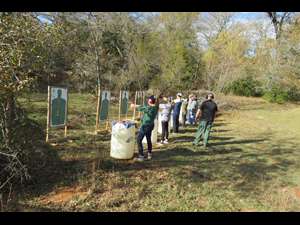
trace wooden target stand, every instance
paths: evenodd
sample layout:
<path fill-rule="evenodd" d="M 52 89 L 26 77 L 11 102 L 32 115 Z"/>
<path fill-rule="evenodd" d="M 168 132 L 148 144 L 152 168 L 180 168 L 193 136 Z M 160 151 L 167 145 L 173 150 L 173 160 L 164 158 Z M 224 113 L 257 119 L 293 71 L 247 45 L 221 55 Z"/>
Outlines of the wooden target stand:
<path fill-rule="evenodd" d="M 49 136 L 51 127 L 52 129 L 50 120 L 51 114 L 51 109 L 52 111 L 51 105 L 51 101 L 52 93 L 51 95 L 52 87 L 60 88 L 63 88 L 67 90 L 66 106 L 65 111 L 65 123 L 61 125 L 53 126 L 53 128 L 60 128 L 64 127 L 64 138 L 68 137 L 67 136 L 68 116 L 67 118 L 68 112 L 68 103 L 69 99 L 68 88 L 65 86 L 48 86 L 48 95 L 47 112 L 47 119 L 46 136 L 46 141 L 48 144 L 49 140 Z"/>
<path fill-rule="evenodd" d="M 121 112 L 122 100 L 122 92 L 123 92 L 121 89 L 119 96 L 119 102 L 118 117 L 118 121 L 120 121 L 127 120 L 128 118 L 128 103 L 127 105 L 127 109 L 126 114 L 122 114 Z M 129 99 L 129 91 L 128 93 L 128 101 Z"/>
<path fill-rule="evenodd" d="M 134 103 L 136 106 L 138 99 L 142 102 L 138 102 L 142 104 L 139 105 L 143 105 L 144 104 L 145 96 L 145 92 L 143 91 L 137 91 L 136 90 L 135 95 Z M 132 120 L 134 121 L 137 122 L 139 121 L 136 121 L 136 108 L 134 108 Z M 142 113 L 140 112 L 138 112 L 138 116 L 137 117 L 140 118 L 141 118 Z"/>
<path fill-rule="evenodd" d="M 103 121 L 105 124 L 105 128 L 100 129 L 100 127 L 99 126 L 101 121 L 100 120 L 99 116 L 101 109 L 101 91 L 100 87 L 98 87 L 97 96 L 97 106 L 96 117 L 95 134 L 96 134 L 108 131 L 111 132 L 111 129 L 109 125 L 109 113 L 107 119 L 104 121 Z"/>

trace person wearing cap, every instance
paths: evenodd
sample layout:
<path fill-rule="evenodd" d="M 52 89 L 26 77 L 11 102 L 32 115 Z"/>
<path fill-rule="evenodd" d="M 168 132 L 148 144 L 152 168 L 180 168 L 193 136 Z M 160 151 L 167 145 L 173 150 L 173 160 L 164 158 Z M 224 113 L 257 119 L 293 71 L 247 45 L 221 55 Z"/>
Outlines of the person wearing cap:
<path fill-rule="evenodd" d="M 147 101 L 147 105 L 141 106 L 133 104 L 131 104 L 131 108 L 137 107 L 137 111 L 144 113 L 141 122 L 141 126 L 138 133 L 137 140 L 139 155 L 137 159 L 137 161 L 144 161 L 145 158 L 144 153 L 142 141 L 145 136 L 146 136 L 148 149 L 148 154 L 147 156 L 148 160 L 152 160 L 152 146 L 151 137 L 152 131 L 154 127 L 154 121 L 157 115 L 158 111 L 158 100 L 157 102 L 154 96 L 150 96 Z"/>
<path fill-rule="evenodd" d="M 206 97 L 206 99 L 200 106 L 196 114 L 196 118 L 200 117 L 200 121 L 199 126 L 195 135 L 195 138 L 193 142 L 193 145 L 199 145 L 200 140 L 203 135 L 203 146 L 206 147 L 208 143 L 210 131 L 212 127 L 216 114 L 218 110 L 217 104 L 213 101 L 214 97 L 213 93 L 209 93 Z"/>
<path fill-rule="evenodd" d="M 180 112 L 182 101 L 181 99 L 182 95 L 181 93 L 178 93 L 175 100 L 174 99 L 173 114 L 173 133 L 178 133 L 179 131 L 179 118 Z"/>

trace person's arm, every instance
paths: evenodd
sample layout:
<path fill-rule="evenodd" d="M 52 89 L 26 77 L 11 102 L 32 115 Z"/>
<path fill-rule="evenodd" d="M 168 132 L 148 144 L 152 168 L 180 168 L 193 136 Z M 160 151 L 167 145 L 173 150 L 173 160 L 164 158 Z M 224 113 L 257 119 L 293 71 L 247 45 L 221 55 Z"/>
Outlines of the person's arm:
<path fill-rule="evenodd" d="M 162 97 L 163 99 L 163 94 L 161 93 L 160 92 L 157 98 L 156 97 L 156 101 L 155 105 L 157 108 L 158 110 L 160 105 L 160 104 Z"/>
<path fill-rule="evenodd" d="M 132 109 L 135 108 L 137 108 L 135 109 L 140 112 L 144 112 L 148 109 L 147 108 L 146 106 L 138 105 L 132 103 L 130 106 Z"/>
<path fill-rule="evenodd" d="M 216 103 L 216 111 L 214 116 L 214 120 L 215 119 L 218 113 L 218 107 Z"/>
<path fill-rule="evenodd" d="M 201 113 L 203 109 L 203 102 L 200 106 L 199 108 L 198 106 L 198 109 L 196 113 L 196 119 L 199 119 L 201 115 Z"/>
<path fill-rule="evenodd" d="M 196 113 L 196 119 L 197 121 L 200 117 L 201 113 L 201 109 L 199 107 Z"/>

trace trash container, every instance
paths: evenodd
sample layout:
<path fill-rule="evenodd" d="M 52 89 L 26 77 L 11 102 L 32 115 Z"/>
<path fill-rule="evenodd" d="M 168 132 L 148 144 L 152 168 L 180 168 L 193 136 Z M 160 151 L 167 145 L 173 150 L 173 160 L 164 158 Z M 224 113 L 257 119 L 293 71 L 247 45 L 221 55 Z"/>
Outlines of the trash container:
<path fill-rule="evenodd" d="M 111 143 L 111 148 L 110 155 L 112 158 L 121 159 L 130 159 L 132 158 L 134 154 L 135 138 L 135 125 L 134 121 L 124 121 L 118 122 L 114 121 L 113 123 L 112 121 Z"/>

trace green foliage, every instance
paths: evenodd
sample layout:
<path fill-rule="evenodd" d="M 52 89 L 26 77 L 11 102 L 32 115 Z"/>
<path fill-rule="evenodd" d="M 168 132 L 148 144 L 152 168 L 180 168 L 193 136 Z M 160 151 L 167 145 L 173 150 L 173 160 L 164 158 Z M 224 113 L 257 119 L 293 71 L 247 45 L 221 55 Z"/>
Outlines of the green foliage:
<path fill-rule="evenodd" d="M 43 150 L 39 148 L 44 139 L 43 135 L 43 131 L 37 123 L 27 118 L 27 114 L 17 103 L 17 97 L 25 91 L 33 82 L 35 77 L 42 72 L 49 72 L 53 71 L 48 62 L 51 57 L 43 51 L 45 43 L 49 43 L 47 40 L 47 35 L 56 33 L 49 32 L 48 27 L 44 27 L 31 13 L 0 13 L 0 72 L 1 76 L 0 83 L 0 189 L 22 182 L 31 176 L 34 169 L 40 170 L 42 167 L 40 163 L 47 159 L 43 157 L 37 157 L 43 155 Z M 51 37 L 52 46 L 59 45 L 59 41 Z"/>
<path fill-rule="evenodd" d="M 263 98 L 270 102 L 277 103 L 281 104 L 288 101 L 299 101 L 300 99 L 300 93 L 299 89 L 296 88 L 298 87 L 293 86 L 286 88 L 283 87 L 278 85 L 274 85 L 270 90 L 266 91 L 263 97 Z"/>
<path fill-rule="evenodd" d="M 58 160 L 57 156 L 54 152 L 49 150 L 49 146 L 44 143 L 45 137 L 44 132 L 40 124 L 35 121 L 28 118 L 26 112 L 18 106 L 13 109 L 14 119 L 12 122 L 10 132 L 11 136 L 7 137 L 5 132 L 0 132 L 0 192 L 6 193 L 5 192 L 11 185 L 15 190 L 15 186 L 19 186 L 21 183 L 25 183 L 31 179 L 35 180 L 38 176 L 38 174 L 44 170 L 53 163 Z M 0 130 L 5 131 L 5 113 L 0 110 Z"/>
<path fill-rule="evenodd" d="M 230 93 L 241 96 L 248 96 L 246 97 L 253 96 L 261 96 L 262 94 L 259 88 L 260 88 L 261 84 L 251 76 L 247 76 L 247 77 L 239 79 L 234 81 L 231 85 L 227 86 L 225 92 L 227 93 L 231 92 Z"/>
<path fill-rule="evenodd" d="M 288 92 L 279 86 L 278 85 L 274 85 L 270 90 L 266 91 L 263 97 L 265 99 L 270 102 L 274 103 L 278 103 L 281 104 L 289 100 L 289 97 Z"/>

